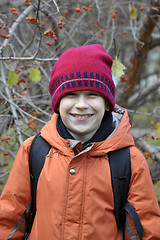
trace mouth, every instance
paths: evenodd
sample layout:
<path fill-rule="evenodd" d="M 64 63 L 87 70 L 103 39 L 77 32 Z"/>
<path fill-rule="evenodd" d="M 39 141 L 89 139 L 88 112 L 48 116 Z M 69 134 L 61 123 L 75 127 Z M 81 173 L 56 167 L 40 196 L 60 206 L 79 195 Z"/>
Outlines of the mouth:
<path fill-rule="evenodd" d="M 72 116 L 78 119 L 82 120 L 90 118 L 90 117 L 94 115 L 92 114 L 69 114 Z"/>

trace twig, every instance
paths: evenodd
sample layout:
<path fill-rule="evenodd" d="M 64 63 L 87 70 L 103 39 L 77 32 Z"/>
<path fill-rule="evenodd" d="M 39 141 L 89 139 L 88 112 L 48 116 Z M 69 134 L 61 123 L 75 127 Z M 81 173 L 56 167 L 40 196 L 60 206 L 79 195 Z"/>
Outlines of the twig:
<path fill-rule="evenodd" d="M 130 25 L 133 36 L 134 40 L 139 43 L 143 45 L 144 45 L 144 42 L 141 42 L 136 36 L 136 31 L 134 29 L 133 25 L 133 21 L 130 17 Z M 131 6 L 129 3 L 129 12 L 131 10 Z M 136 23 L 135 26 L 136 28 Z"/>
<path fill-rule="evenodd" d="M 100 9 L 98 2 L 98 0 L 95 0 L 96 5 L 98 12 L 98 16 L 97 20 L 100 21 L 101 10 Z"/>
<path fill-rule="evenodd" d="M 109 51 L 112 46 L 113 41 L 114 37 L 115 29 L 114 19 L 112 17 L 112 29 L 111 38 L 108 49 L 107 50 L 108 53 Z"/>
<path fill-rule="evenodd" d="M 10 101 L 7 97 L 6 99 L 6 95 L 5 97 L 3 93 L 1 93 L 2 97 L 7 101 L 12 104 L 10 105 L 12 106 L 13 104 L 14 107 L 25 115 L 29 116 L 29 117 L 38 121 L 44 124 L 46 124 L 46 122 L 42 120 L 37 118 L 26 112 L 18 106 L 11 100 Z M 16 119 L 17 119 L 17 117 L 13 117 Z"/>
<path fill-rule="evenodd" d="M 55 0 L 52 0 L 56 7 L 58 15 L 59 13 L 60 15 L 60 11 L 58 6 Z"/>
<path fill-rule="evenodd" d="M 0 178 L 4 177 L 5 176 L 10 174 L 10 171 L 9 171 L 7 172 L 6 172 L 2 174 L 0 174 Z"/>
<path fill-rule="evenodd" d="M 14 87 L 12 90 L 14 94 L 16 94 L 21 100 L 22 98 L 24 102 L 28 102 L 26 103 L 28 104 L 33 107 L 33 108 L 46 115 L 50 117 L 52 116 L 49 114 L 49 113 L 38 107 L 31 101 L 30 100 L 31 96 L 30 98 L 26 97 L 26 98 L 22 95 L 20 94 L 16 91 L 15 91 Z M 3 99 L 4 97 L 7 102 L 9 100 L 0 92 L 3 97 Z M 8 87 L 8 84 L 3 82 L 4 86 L 7 87 Z M 35 98 L 42 97 L 42 95 L 37 95 L 39 96 L 35 96 Z M 49 95 L 48 93 L 47 95 Z M 44 97 L 44 94 L 43 95 Z M 33 100 L 33 97 L 32 98 Z"/>
<path fill-rule="evenodd" d="M 147 113 L 141 112 L 134 110 L 126 108 L 128 112 L 140 115 L 149 116 L 151 116 L 156 118 L 160 118 L 160 115 L 158 115 L 154 113 Z"/>
<path fill-rule="evenodd" d="M 53 61 L 57 61 L 59 59 L 54 57 L 50 58 L 38 58 L 33 56 L 31 57 L 0 57 L 0 61 L 9 60 L 24 61 L 31 61 L 35 60 L 43 62 Z"/>
<path fill-rule="evenodd" d="M 160 81 L 156 83 L 155 83 L 152 85 L 150 85 L 142 90 L 141 89 L 139 94 L 139 92 L 137 92 L 128 99 L 127 106 L 129 107 L 133 107 L 131 106 L 135 105 L 136 101 L 140 101 L 142 99 L 144 100 L 145 97 L 148 96 L 149 93 L 154 91 L 158 89 L 160 86 Z"/>
<path fill-rule="evenodd" d="M 12 98 L 11 93 L 8 87 L 6 87 L 5 90 L 8 97 L 8 99 L 11 105 L 11 109 L 14 117 L 15 124 L 17 131 L 19 142 L 21 144 L 23 143 L 23 139 L 21 133 L 19 125 L 19 122 L 17 113 L 14 103 L 13 105 L 13 101 Z M 3 63 L 1 61 L 1 68 L 2 76 L 2 80 L 5 84 L 6 82 L 6 81 L 4 69 Z"/>
<path fill-rule="evenodd" d="M 23 12 L 17 19 L 13 24 L 11 28 L 9 29 L 9 33 L 12 37 L 12 35 L 15 31 L 19 24 L 29 13 L 33 8 L 33 5 L 31 5 L 27 7 Z M 2 48 L 8 44 L 11 39 L 10 37 L 9 39 L 5 39 L 1 47 L 0 48 L 0 54 L 1 56 Z"/>

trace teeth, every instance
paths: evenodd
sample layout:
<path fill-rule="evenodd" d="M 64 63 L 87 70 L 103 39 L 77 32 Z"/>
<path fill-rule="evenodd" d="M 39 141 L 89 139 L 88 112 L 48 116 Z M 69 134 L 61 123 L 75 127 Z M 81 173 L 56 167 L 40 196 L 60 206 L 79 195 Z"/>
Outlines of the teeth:
<path fill-rule="evenodd" d="M 91 114 L 89 115 L 72 115 L 76 118 L 83 119 L 85 119 L 91 116 Z"/>

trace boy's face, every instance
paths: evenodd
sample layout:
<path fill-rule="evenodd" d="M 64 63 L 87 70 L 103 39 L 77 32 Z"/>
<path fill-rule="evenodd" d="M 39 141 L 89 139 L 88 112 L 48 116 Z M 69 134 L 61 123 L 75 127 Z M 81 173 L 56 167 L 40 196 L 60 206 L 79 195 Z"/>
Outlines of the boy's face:
<path fill-rule="evenodd" d="M 73 137 L 77 140 L 81 141 L 82 143 L 90 139 L 98 129 L 100 125 L 105 112 L 106 106 L 104 97 L 98 93 L 91 91 L 77 91 L 65 95 L 61 100 L 59 106 L 59 112 L 62 120 L 64 124 Z"/>

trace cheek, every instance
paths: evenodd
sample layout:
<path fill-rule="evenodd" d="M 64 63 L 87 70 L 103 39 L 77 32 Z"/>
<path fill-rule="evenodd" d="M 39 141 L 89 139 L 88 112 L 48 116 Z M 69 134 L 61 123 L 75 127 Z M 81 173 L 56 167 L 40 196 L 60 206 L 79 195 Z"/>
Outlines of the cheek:
<path fill-rule="evenodd" d="M 106 110 L 106 104 L 104 98 L 101 103 L 100 112 L 101 110 L 102 117 L 103 117 Z"/>
<path fill-rule="evenodd" d="M 69 101 L 66 99 L 64 99 L 62 98 L 59 105 L 59 111 L 62 112 L 63 111 L 64 112 L 65 111 L 66 113 L 69 108 L 70 106 L 70 101 Z"/>
<path fill-rule="evenodd" d="M 71 97 L 65 97 L 61 99 L 60 104 L 61 106 L 62 104 L 63 108 L 66 107 L 64 108 L 70 107 L 75 104 L 75 100 L 76 101 L 74 97 L 70 98 Z"/>
<path fill-rule="evenodd" d="M 73 106 L 73 101 L 70 99 L 63 99 L 60 101 L 59 108 L 59 113 L 63 122 L 64 122 L 64 124 L 70 120 L 68 119 L 69 117 L 68 113 L 70 112 Z"/>
<path fill-rule="evenodd" d="M 100 101 L 95 102 L 95 105 L 94 106 L 96 107 L 97 111 L 101 112 L 105 112 L 106 106 L 105 100 L 103 99 L 98 100 Z"/>
<path fill-rule="evenodd" d="M 106 108 L 105 103 L 106 102 L 102 99 L 100 100 L 98 100 L 95 102 L 94 103 L 92 106 L 92 107 L 95 111 L 97 114 L 97 120 L 100 121 L 101 121 L 105 113 Z"/>

